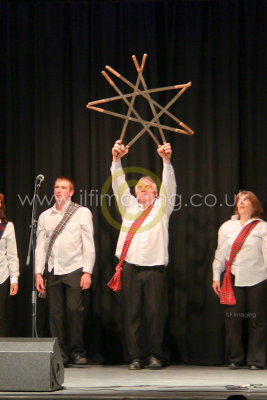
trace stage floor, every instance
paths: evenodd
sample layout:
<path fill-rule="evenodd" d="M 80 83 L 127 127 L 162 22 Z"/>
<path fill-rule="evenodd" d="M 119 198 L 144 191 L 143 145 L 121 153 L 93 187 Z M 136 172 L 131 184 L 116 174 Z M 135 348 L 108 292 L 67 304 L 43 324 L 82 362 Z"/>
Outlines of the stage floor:
<path fill-rule="evenodd" d="M 79 399 L 185 399 L 227 399 L 232 395 L 243 394 L 248 399 L 267 399 L 267 370 L 250 370 L 244 367 L 236 370 L 230 370 L 226 367 L 214 367 L 181 365 L 171 366 L 158 370 L 145 369 L 136 371 L 128 371 L 127 365 L 115 366 L 101 366 L 89 365 L 82 368 L 65 368 L 63 389 L 51 392 L 0 392 L 0 399 Z"/>

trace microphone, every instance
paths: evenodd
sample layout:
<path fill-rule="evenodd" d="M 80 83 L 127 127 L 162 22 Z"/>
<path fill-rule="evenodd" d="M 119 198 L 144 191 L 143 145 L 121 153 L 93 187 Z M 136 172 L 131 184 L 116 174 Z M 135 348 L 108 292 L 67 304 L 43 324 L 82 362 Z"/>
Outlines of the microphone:
<path fill-rule="evenodd" d="M 36 177 L 35 181 L 38 188 L 39 187 L 40 187 L 42 181 L 44 181 L 44 175 L 40 174 Z"/>

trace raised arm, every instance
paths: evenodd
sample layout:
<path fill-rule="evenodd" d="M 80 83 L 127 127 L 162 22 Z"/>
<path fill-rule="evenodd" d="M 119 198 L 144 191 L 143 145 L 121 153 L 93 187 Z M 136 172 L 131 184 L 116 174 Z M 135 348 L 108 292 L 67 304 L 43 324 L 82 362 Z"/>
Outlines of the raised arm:
<path fill-rule="evenodd" d="M 114 145 L 112 149 L 113 162 L 111 167 L 112 179 L 112 186 L 114 194 L 115 194 L 119 209 L 121 214 L 123 214 L 124 210 L 136 200 L 134 196 L 132 196 L 128 185 L 125 179 L 125 175 L 121 163 L 121 158 L 127 154 L 129 150 L 128 148 L 121 144 L 121 140 L 117 140 Z"/>
<path fill-rule="evenodd" d="M 174 170 L 171 164 L 171 160 L 172 150 L 170 143 L 166 143 L 158 147 L 157 151 L 163 162 L 162 183 L 160 190 L 160 198 L 164 205 L 164 214 L 170 215 L 173 210 L 175 204 L 176 196 L 176 182 Z"/>

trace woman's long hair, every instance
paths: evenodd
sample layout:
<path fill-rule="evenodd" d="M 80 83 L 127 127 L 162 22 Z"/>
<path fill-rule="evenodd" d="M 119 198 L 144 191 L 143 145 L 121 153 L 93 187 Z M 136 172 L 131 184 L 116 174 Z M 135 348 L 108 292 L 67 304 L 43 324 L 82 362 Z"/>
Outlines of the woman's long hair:
<path fill-rule="evenodd" d="M 5 203 L 4 196 L 1 192 L 0 194 L 0 198 L 1 202 L 0 207 L 0 217 L 1 223 L 7 223 L 8 221 L 6 217 L 6 208 Z"/>

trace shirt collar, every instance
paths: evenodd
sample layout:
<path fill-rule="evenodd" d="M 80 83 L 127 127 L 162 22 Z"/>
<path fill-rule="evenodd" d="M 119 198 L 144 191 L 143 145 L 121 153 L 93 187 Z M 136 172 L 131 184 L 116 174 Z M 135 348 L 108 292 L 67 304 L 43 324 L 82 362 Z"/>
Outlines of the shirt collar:
<path fill-rule="evenodd" d="M 62 211 L 59 211 L 56 207 L 56 202 L 52 208 L 52 211 L 58 213 L 64 213 L 71 202 L 71 200 L 67 202 L 63 207 Z"/>
<path fill-rule="evenodd" d="M 246 222 L 244 226 L 248 224 L 249 223 L 250 223 L 255 220 L 257 220 L 261 221 L 262 219 L 258 217 L 254 217 L 250 219 Z M 234 214 L 233 216 L 232 214 L 231 220 L 238 221 L 239 223 L 239 218 L 238 214 Z"/>

